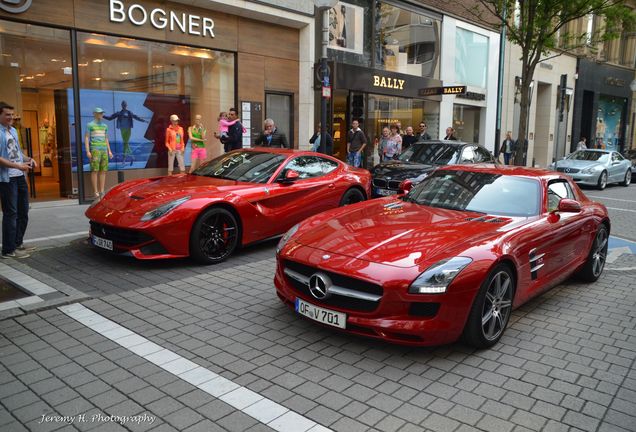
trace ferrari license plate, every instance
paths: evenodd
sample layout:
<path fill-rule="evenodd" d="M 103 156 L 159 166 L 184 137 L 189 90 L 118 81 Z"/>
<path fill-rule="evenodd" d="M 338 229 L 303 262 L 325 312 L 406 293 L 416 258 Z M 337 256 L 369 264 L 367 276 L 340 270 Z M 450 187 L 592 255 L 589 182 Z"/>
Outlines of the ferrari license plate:
<path fill-rule="evenodd" d="M 95 246 L 112 251 L 113 249 L 113 244 L 112 240 L 105 239 L 92 235 L 92 244 Z"/>
<path fill-rule="evenodd" d="M 296 312 L 321 323 L 344 329 L 346 328 L 346 314 L 319 307 L 306 302 L 296 297 L 295 306 Z"/>
<path fill-rule="evenodd" d="M 376 191 L 377 194 L 381 196 L 388 196 L 392 195 L 397 194 L 397 191 L 392 190 L 388 189 L 377 188 Z"/>

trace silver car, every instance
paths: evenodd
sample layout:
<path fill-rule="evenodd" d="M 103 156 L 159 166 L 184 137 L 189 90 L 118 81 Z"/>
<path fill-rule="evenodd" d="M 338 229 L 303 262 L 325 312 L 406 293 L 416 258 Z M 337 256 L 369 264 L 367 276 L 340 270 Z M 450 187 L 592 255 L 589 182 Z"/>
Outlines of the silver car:
<path fill-rule="evenodd" d="M 579 184 L 595 186 L 602 191 L 608 183 L 619 183 L 626 187 L 631 183 L 632 169 L 632 164 L 630 160 L 624 158 L 619 152 L 608 150 L 587 149 L 573 152 L 565 158 L 550 165 L 551 169 L 564 173 L 572 177 L 575 182 Z"/>

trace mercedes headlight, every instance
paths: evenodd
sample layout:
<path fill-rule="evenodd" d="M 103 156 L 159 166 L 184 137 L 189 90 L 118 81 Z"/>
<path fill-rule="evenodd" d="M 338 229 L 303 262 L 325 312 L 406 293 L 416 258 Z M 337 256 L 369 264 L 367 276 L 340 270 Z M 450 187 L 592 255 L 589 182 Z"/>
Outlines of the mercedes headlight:
<path fill-rule="evenodd" d="M 419 275 L 417 279 L 409 286 L 409 293 L 414 294 L 433 294 L 444 293 L 453 280 L 466 266 L 472 262 L 472 259 L 465 257 L 453 257 L 455 258 L 446 259 L 438 262 Z"/>
<path fill-rule="evenodd" d="M 182 198 L 169 202 L 158 207 L 152 210 L 147 212 L 142 216 L 141 221 L 149 221 L 157 219 L 163 216 L 171 211 L 178 206 L 189 200 L 192 197 L 187 196 Z"/>
<path fill-rule="evenodd" d="M 582 169 L 581 173 L 584 174 L 592 174 L 596 171 L 596 167 L 590 167 Z"/>
<path fill-rule="evenodd" d="M 276 250 L 276 254 L 277 254 L 282 250 L 289 240 L 297 231 L 299 227 L 299 224 L 296 224 L 285 233 L 280 240 L 277 246 Z"/>

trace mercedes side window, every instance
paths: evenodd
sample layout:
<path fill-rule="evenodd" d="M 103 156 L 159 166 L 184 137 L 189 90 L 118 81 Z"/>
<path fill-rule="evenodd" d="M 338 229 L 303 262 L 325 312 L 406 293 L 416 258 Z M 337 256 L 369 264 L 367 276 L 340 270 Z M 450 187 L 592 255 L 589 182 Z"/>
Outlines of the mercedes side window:
<path fill-rule="evenodd" d="M 548 203 L 547 207 L 549 213 L 558 209 L 558 205 L 561 199 L 565 198 L 572 199 L 576 199 L 576 198 L 569 184 L 565 181 L 559 181 L 561 180 L 552 182 L 548 185 Z"/>
<path fill-rule="evenodd" d="M 612 161 L 615 162 L 613 161 L 619 162 L 623 160 L 623 158 L 619 153 L 615 152 L 614 152 L 612 154 Z"/>

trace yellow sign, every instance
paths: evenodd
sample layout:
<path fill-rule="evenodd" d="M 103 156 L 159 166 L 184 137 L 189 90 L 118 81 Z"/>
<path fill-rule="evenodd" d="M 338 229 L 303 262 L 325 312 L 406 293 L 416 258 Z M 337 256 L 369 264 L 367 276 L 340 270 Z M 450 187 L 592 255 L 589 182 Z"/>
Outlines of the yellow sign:
<path fill-rule="evenodd" d="M 388 77 L 382 77 L 378 75 L 373 75 L 373 87 L 391 88 L 390 89 L 402 90 L 406 80 L 394 78 Z"/>
<path fill-rule="evenodd" d="M 444 95 L 451 94 L 461 94 L 466 92 L 466 86 L 451 86 L 447 87 L 443 87 L 443 93 Z"/>

